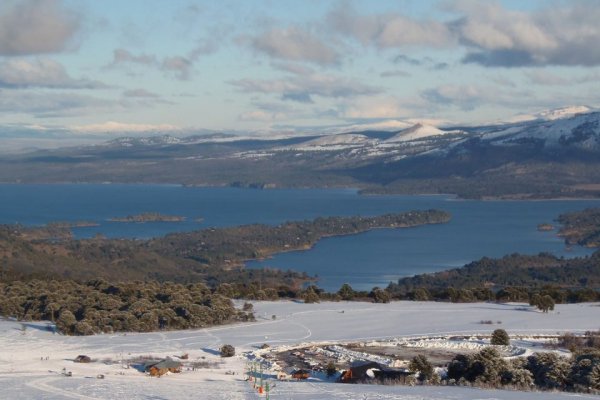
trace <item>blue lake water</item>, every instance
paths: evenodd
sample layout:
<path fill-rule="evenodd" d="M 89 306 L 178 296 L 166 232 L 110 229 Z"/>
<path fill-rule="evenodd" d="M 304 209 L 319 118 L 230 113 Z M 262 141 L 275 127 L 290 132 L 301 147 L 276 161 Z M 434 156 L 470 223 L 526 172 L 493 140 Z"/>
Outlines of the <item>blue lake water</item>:
<path fill-rule="evenodd" d="M 254 223 L 276 224 L 290 220 L 311 219 L 322 216 L 375 215 L 392 212 L 434 208 L 449 211 L 453 217 L 451 223 L 396 230 L 376 230 L 358 235 L 323 239 L 310 251 L 282 253 L 268 260 L 248 262 L 248 268 L 271 267 L 296 270 L 319 276 L 319 286 L 335 291 L 342 283 L 347 282 L 357 289 L 369 289 L 376 285 L 383 286 L 400 277 L 456 267 L 485 256 L 496 257 L 516 252 L 534 254 L 544 251 L 567 257 L 590 254 L 591 250 L 578 247 L 568 250 L 554 232 L 537 232 L 537 223 L 552 222 L 560 213 L 600 206 L 600 201 L 589 200 L 543 201 L 464 201 L 445 196 L 361 196 L 351 189 L 258 190 L 229 188 L 196 188 L 166 185 L 66 185 L 0 185 L 0 223 L 20 223 L 26 225 L 40 225 L 54 221 L 95 221 L 99 226 L 73 229 L 76 237 L 85 238 L 100 233 L 110 237 L 126 237 L 145 238 L 160 236 L 171 232 Z M 143 213 L 154 212 L 187 217 L 185 222 L 126 223 L 110 222 L 110 218 Z M 204 220 L 200 223 L 194 221 L 200 217 Z"/>

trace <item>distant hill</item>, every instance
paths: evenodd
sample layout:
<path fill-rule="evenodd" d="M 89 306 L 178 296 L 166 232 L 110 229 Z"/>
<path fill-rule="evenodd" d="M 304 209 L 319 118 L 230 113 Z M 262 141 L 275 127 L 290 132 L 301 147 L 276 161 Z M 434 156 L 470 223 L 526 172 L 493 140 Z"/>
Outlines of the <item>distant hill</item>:
<path fill-rule="evenodd" d="M 513 198 L 596 197 L 600 195 L 600 114 L 583 107 L 570 107 L 527 117 L 523 122 L 469 127 L 438 127 L 421 123 L 406 128 L 398 124 L 399 130 L 361 131 L 294 137 L 243 137 L 225 134 L 197 135 L 181 138 L 166 135 L 143 138 L 124 137 L 99 145 L 38 151 L 0 157 L 0 182 L 109 182 L 132 183 L 178 183 L 188 185 L 228 185 L 258 187 L 359 187 L 367 193 L 452 193 L 471 198 L 494 197 Z"/>

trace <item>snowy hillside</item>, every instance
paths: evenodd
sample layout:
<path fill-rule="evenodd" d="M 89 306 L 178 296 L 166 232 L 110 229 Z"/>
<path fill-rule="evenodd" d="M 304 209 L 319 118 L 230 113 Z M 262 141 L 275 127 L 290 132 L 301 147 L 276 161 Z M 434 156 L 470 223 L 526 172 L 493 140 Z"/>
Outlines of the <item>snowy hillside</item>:
<path fill-rule="evenodd" d="M 385 143 L 394 143 L 410 141 L 419 139 L 430 138 L 436 136 L 446 135 L 453 134 L 460 134 L 465 133 L 459 130 L 445 131 L 440 129 L 434 126 L 419 123 L 407 129 L 403 130 L 392 137 L 386 140 L 385 139 Z"/>
<path fill-rule="evenodd" d="M 590 108 L 586 106 L 570 106 L 566 107 L 543 111 L 535 115 L 538 119 L 547 120 L 553 120 L 572 117 L 578 114 L 582 114 L 591 112 Z"/>
<path fill-rule="evenodd" d="M 361 147 L 373 143 L 373 141 L 364 135 L 360 134 L 336 134 L 324 136 L 295 145 L 286 147 L 285 149 L 290 149 L 304 151 L 330 151 Z"/>
<path fill-rule="evenodd" d="M 509 125 L 502 129 L 483 134 L 482 139 L 499 144 L 512 144 L 535 140 L 542 142 L 547 146 L 572 146 L 580 148 L 593 149 L 600 149 L 600 112 L 580 114 L 571 117 L 539 122 L 532 122 L 520 124 Z"/>
<path fill-rule="evenodd" d="M 0 321 L 0 383 L 3 389 L 0 397 L 8 399 L 186 399 L 193 398 L 237 400 L 260 398 L 244 378 L 244 371 L 248 358 L 265 342 L 273 348 L 296 346 L 302 344 L 348 342 L 417 337 L 469 336 L 477 333 L 489 335 L 495 327 L 481 324 L 482 320 L 501 321 L 502 327 L 512 335 L 554 334 L 565 331 L 578 332 L 597 329 L 600 318 L 600 304 L 579 304 L 557 305 L 555 311 L 548 314 L 537 312 L 527 305 L 482 303 L 464 304 L 421 302 L 398 302 L 383 304 L 339 302 L 335 303 L 305 304 L 290 302 L 256 302 L 255 306 L 256 322 L 189 331 L 97 335 L 84 337 L 70 337 L 54 334 L 45 329 L 47 323 Z M 572 394 L 483 390 L 469 388 L 425 386 L 421 387 L 337 384 L 317 376 L 305 382 L 279 382 L 274 379 L 275 369 L 265 371 L 272 384 L 271 398 L 300 400 L 317 399 L 362 399 L 366 398 L 442 400 L 459 399 L 539 400 L 570 399 Z M 189 353 L 188 365 L 181 373 L 152 378 L 133 368 L 125 368 L 138 356 L 173 357 Z M 218 348 L 225 343 L 235 345 L 237 356 L 221 360 L 217 353 Z M 79 354 L 88 355 L 93 361 L 88 364 L 73 363 L 73 359 Z M 598 397 L 578 394 L 579 399 L 593 399 Z M 192 370 L 192 363 L 208 365 Z M 63 371 L 71 372 L 72 376 L 64 376 Z"/>

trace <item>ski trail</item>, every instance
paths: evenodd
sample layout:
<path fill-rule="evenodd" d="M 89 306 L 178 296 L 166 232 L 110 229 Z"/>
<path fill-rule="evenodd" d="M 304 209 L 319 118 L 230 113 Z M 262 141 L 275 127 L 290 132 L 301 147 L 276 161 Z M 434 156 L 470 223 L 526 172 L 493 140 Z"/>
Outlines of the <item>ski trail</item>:
<path fill-rule="evenodd" d="M 43 392 L 75 399 L 98 400 L 97 398 L 84 395 L 67 391 L 50 385 L 50 383 L 59 379 L 66 379 L 68 378 L 50 376 L 52 377 L 45 377 L 28 381 L 25 385 Z"/>

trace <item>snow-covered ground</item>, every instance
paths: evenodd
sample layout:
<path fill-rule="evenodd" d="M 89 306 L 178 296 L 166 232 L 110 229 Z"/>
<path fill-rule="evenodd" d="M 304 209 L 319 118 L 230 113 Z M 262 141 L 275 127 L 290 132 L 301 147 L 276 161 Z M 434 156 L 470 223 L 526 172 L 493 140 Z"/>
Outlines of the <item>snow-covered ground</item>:
<path fill-rule="evenodd" d="M 11 321 L 0 321 L 0 399 L 185 399 L 192 398 L 215 399 L 251 399 L 259 397 L 244 378 L 246 360 L 241 354 L 266 343 L 272 346 L 295 346 L 305 343 L 328 343 L 382 339 L 401 340 L 405 338 L 489 334 L 499 326 L 513 335 L 550 335 L 565 331 L 576 332 L 600 329 L 600 304 L 558 305 L 553 313 L 543 314 L 523 305 L 482 303 L 462 304 L 424 302 L 397 302 L 389 304 L 346 303 L 303 304 L 292 302 L 256 302 L 255 307 L 257 322 L 198 330 L 136 334 L 123 334 L 71 337 L 53 334 L 45 329 L 43 323 L 23 324 Z M 529 393 L 449 387 L 416 387 L 339 384 L 310 380 L 306 382 L 276 382 L 271 394 L 272 399 L 508 399 L 550 399 L 599 398 L 595 396 L 554 393 Z M 189 371 L 153 379 L 132 368 L 125 369 L 120 361 L 144 355 L 163 357 L 189 353 L 190 361 L 221 361 L 216 352 L 223 343 L 235 345 L 238 356 L 228 359 L 218 368 Z M 77 364 L 70 361 L 80 354 L 86 354 L 96 361 L 89 364 Z M 72 372 L 72 378 L 61 375 L 63 368 Z M 491 325 L 480 324 L 488 320 L 502 323 Z M 96 379 L 101 373 L 106 379 Z"/>

